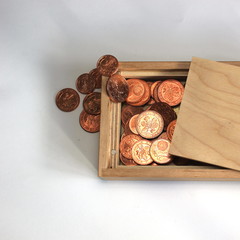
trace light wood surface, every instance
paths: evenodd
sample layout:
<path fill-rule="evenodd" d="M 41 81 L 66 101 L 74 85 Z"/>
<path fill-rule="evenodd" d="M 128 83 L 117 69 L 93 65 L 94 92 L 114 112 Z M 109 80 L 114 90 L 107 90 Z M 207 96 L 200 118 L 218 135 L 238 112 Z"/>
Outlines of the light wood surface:
<path fill-rule="evenodd" d="M 108 97 L 106 91 L 106 84 L 107 78 L 103 77 L 101 105 L 101 121 L 100 132 L 99 155 L 99 176 L 104 179 L 119 180 L 240 180 L 240 172 L 227 169 L 223 169 L 212 166 L 176 166 L 172 165 L 166 166 L 146 166 L 134 167 L 124 166 L 119 164 L 119 144 L 121 117 L 120 115 L 121 111 L 121 104 L 111 102 Z M 155 79 L 168 78 L 172 76 L 178 79 L 186 79 L 189 70 L 190 62 L 120 62 L 120 70 L 122 75 L 126 77 L 135 77 L 147 79 Z M 240 62 L 227 62 L 227 63 L 240 66 Z"/>
<path fill-rule="evenodd" d="M 240 68 L 238 67 L 194 57 L 192 61 L 188 76 L 183 100 L 181 104 L 181 109 L 178 116 L 177 124 L 170 149 L 170 153 L 176 155 L 233 169 L 240 170 Z"/>

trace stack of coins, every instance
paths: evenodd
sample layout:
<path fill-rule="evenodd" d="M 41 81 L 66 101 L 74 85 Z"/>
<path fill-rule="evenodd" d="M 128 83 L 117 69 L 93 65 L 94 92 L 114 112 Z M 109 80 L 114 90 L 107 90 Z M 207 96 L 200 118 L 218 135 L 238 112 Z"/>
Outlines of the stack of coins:
<path fill-rule="evenodd" d="M 177 114 L 179 110 L 184 91 L 184 87 L 182 83 L 175 79 L 169 79 L 153 82 L 140 79 L 126 79 L 126 83 L 128 84 L 128 94 L 122 107 L 121 119 L 122 121 L 122 133 L 120 143 L 120 159 L 123 164 L 128 166 L 145 165 L 151 165 L 155 166 L 169 163 L 174 159 L 169 153 L 170 145 L 176 124 Z M 111 95 L 110 90 L 107 94 Z"/>
<path fill-rule="evenodd" d="M 118 73 L 117 75 L 119 64 L 117 58 L 111 55 L 104 55 L 97 61 L 96 68 L 87 73 L 81 74 L 76 81 L 76 89 L 83 94 L 87 94 L 83 100 L 83 110 L 80 115 L 79 121 L 82 128 L 86 131 L 93 133 L 100 131 L 101 93 L 94 90 L 101 88 L 102 75 L 109 77 L 106 86 L 107 93 L 111 101 L 118 103 L 123 103 L 121 115 L 122 125 L 122 133 L 120 143 L 120 159 L 122 164 L 130 166 L 143 165 L 151 165 L 156 166 L 162 164 L 168 164 L 174 159 L 169 153 L 169 149 L 176 123 L 176 121 L 184 91 L 184 87 L 182 83 L 175 79 L 169 79 L 154 81 L 146 81 L 143 79 L 126 79 Z M 66 88 L 58 92 L 56 96 L 56 104 L 60 110 L 67 112 L 73 111 L 79 106 L 80 100 L 79 94 L 74 89 Z M 177 159 L 176 164 L 181 165 L 188 161 L 185 160 Z"/>
<path fill-rule="evenodd" d="M 58 92 L 55 99 L 57 107 L 61 110 L 65 112 L 70 112 L 74 110 L 79 106 L 80 102 L 80 97 L 78 93 L 79 92 L 86 95 L 83 100 L 83 109 L 80 114 L 79 121 L 81 127 L 86 131 L 92 133 L 98 132 L 100 129 L 100 121 L 101 93 L 94 90 L 102 88 L 101 87 L 102 76 L 106 76 L 110 77 L 118 71 L 118 60 L 114 56 L 110 55 L 104 55 L 98 60 L 95 68 L 88 73 L 84 73 L 79 76 L 76 81 L 76 88 L 78 92 L 74 89 L 68 88 L 63 89 Z M 111 92 L 115 91 L 115 95 L 118 95 L 117 101 L 121 100 L 121 94 L 117 94 L 121 89 L 115 88 L 114 84 L 116 85 L 117 80 L 116 79 L 112 82 L 113 88 L 109 90 Z M 126 93 L 126 88 L 122 90 Z M 118 80 L 121 81 L 121 79 Z M 114 100 L 114 98 L 111 99 Z"/>

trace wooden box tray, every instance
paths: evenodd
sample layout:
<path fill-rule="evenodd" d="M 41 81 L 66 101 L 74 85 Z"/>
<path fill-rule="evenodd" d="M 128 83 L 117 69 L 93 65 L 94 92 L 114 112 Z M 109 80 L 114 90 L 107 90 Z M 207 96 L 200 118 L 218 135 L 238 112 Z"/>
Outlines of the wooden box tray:
<path fill-rule="evenodd" d="M 99 148 L 99 167 L 98 172 L 100 177 L 104 179 L 133 180 L 236 180 L 240 180 L 240 172 L 211 165 L 195 165 L 177 166 L 172 164 L 159 166 L 126 166 L 121 164 L 119 158 L 119 149 L 121 125 L 121 103 L 114 103 L 109 100 L 106 91 L 106 87 L 107 77 L 103 77 L 102 82 L 101 111 L 100 137 Z M 190 65 L 190 62 L 179 62 L 120 62 L 119 73 L 126 78 L 138 78 L 152 81 L 161 79 L 174 78 L 182 81 L 186 81 Z M 240 66 L 240 61 L 231 61 L 222 63 L 225 63 Z"/>

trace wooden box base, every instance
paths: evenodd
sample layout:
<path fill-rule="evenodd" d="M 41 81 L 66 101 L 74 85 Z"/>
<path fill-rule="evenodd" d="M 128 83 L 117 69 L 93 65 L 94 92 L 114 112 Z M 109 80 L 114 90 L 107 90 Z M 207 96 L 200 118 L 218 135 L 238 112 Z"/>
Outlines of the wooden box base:
<path fill-rule="evenodd" d="M 121 165 L 119 159 L 119 148 L 121 124 L 121 103 L 114 103 L 109 100 L 106 91 L 106 85 L 107 77 L 103 77 L 102 86 L 101 109 L 100 141 L 99 146 L 99 177 L 104 179 L 121 180 L 236 180 L 240 180 L 240 172 L 214 166 L 196 166 L 178 166 L 174 165 L 158 166 L 129 166 Z M 139 78 L 147 80 L 156 80 L 170 78 L 174 78 L 182 81 L 186 80 L 190 64 L 190 62 L 120 62 L 119 73 L 126 78 Z M 223 62 L 225 63 L 240 66 L 240 62 Z"/>

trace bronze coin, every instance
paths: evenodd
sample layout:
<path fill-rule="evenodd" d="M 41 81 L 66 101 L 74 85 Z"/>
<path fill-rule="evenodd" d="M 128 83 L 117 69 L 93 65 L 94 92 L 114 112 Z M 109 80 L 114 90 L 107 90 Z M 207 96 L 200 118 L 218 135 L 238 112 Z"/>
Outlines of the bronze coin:
<path fill-rule="evenodd" d="M 179 104 L 182 100 L 184 91 L 184 88 L 182 84 L 178 81 L 174 79 L 170 79 L 163 81 L 163 83 L 159 86 L 158 91 L 158 97 L 161 102 L 165 102 L 169 104 L 171 106 L 175 106 Z"/>
<path fill-rule="evenodd" d="M 154 97 L 153 92 L 154 94 L 154 89 L 158 83 L 159 83 L 163 82 L 159 80 L 154 82 L 153 83 L 150 88 L 151 95 L 152 99 Z"/>
<path fill-rule="evenodd" d="M 148 139 L 152 139 L 160 135 L 162 131 L 164 126 L 164 122 L 162 116 L 158 113 L 156 111 L 148 110 L 149 111 L 145 111 L 140 114 L 139 115 L 137 119 L 137 123 L 136 127 L 137 131 L 140 135 L 141 136 Z"/>
<path fill-rule="evenodd" d="M 87 73 L 83 73 L 85 74 L 82 74 L 77 78 L 76 83 L 76 87 L 79 92 L 83 94 L 87 94 L 93 92 L 95 88 L 96 83 L 94 78 L 89 78 L 89 74 Z"/>
<path fill-rule="evenodd" d="M 127 166 L 135 166 L 138 164 L 132 159 L 125 158 L 120 152 L 120 159 L 123 164 Z"/>
<path fill-rule="evenodd" d="M 129 92 L 128 96 L 126 100 L 127 103 L 133 106 L 141 106 L 145 104 L 149 101 L 150 97 L 150 89 L 147 83 L 144 81 L 140 79 L 128 79 L 127 81 L 129 88 Z"/>
<path fill-rule="evenodd" d="M 156 102 L 160 102 L 158 95 L 158 91 L 159 87 L 162 83 L 163 82 L 158 82 L 155 86 L 153 90 L 153 97 Z"/>
<path fill-rule="evenodd" d="M 124 131 L 125 135 L 135 134 L 135 132 L 134 134 L 130 128 L 130 118 L 124 126 Z"/>
<path fill-rule="evenodd" d="M 107 87 L 107 92 L 111 100 L 115 102 L 124 102 L 128 96 L 129 90 L 127 82 L 125 78 L 118 74 L 114 74 L 108 79 L 106 89 Z"/>
<path fill-rule="evenodd" d="M 140 114 L 135 114 L 137 115 L 132 116 L 129 121 L 129 127 L 132 133 L 137 134 L 138 134 L 137 130 L 136 129 L 137 119 L 139 115 Z"/>
<path fill-rule="evenodd" d="M 156 139 L 164 139 L 169 140 L 167 136 L 167 133 L 166 132 L 162 132 L 158 138 Z"/>
<path fill-rule="evenodd" d="M 84 110 L 83 110 L 80 115 L 79 121 L 81 126 L 85 131 L 93 133 L 98 132 L 100 129 L 100 115 L 93 115 L 89 114 Z"/>
<path fill-rule="evenodd" d="M 177 116 L 175 112 L 171 107 L 171 106 L 166 103 L 162 102 L 156 102 L 158 103 L 154 103 L 150 108 L 150 110 L 153 110 L 157 112 L 163 117 L 164 123 L 164 130 L 166 130 L 169 123 L 177 118 Z"/>
<path fill-rule="evenodd" d="M 172 159 L 171 155 L 169 154 L 170 142 L 169 140 L 163 139 L 158 139 L 154 141 L 153 141 L 151 146 L 150 149 L 150 154 L 154 161 L 158 163 L 159 164 L 164 164 L 169 163 Z"/>
<path fill-rule="evenodd" d="M 134 161 L 140 165 L 147 165 L 152 163 L 153 161 L 152 156 L 151 158 L 150 152 L 151 142 L 147 140 L 139 140 L 133 145 L 132 150 L 132 157 Z"/>
<path fill-rule="evenodd" d="M 119 64 L 117 58 L 111 55 L 104 55 L 98 60 L 97 64 L 97 68 L 102 75 L 104 76 L 108 76 L 108 77 L 114 74 L 118 71 L 118 68 Z"/>
<path fill-rule="evenodd" d="M 136 107 L 128 105 L 125 105 L 122 109 L 121 115 L 121 119 L 124 126 L 130 118 L 135 115 L 138 114 L 142 113 L 144 111 L 142 107 Z"/>
<path fill-rule="evenodd" d="M 167 128 L 167 135 L 170 141 L 172 141 L 172 138 L 174 133 L 176 122 L 176 120 L 172 120 L 174 121 L 170 122 Z"/>
<path fill-rule="evenodd" d="M 131 134 L 132 135 L 128 135 L 124 137 L 123 138 L 120 143 L 120 146 L 119 146 L 121 154 L 125 157 L 129 159 L 132 159 L 132 148 L 134 144 L 138 141 L 142 139 L 141 137 L 137 135 Z"/>
<path fill-rule="evenodd" d="M 91 82 L 95 81 L 95 88 L 100 89 L 102 84 L 102 76 L 97 68 L 94 69 L 89 72 L 89 78 Z"/>
<path fill-rule="evenodd" d="M 79 105 L 80 101 L 80 97 L 78 93 L 73 89 L 69 88 L 67 88 L 60 90 L 57 94 L 55 100 L 57 107 L 61 110 L 65 112 L 69 112 L 75 110 Z"/>
<path fill-rule="evenodd" d="M 97 92 L 94 92 L 87 95 L 86 95 L 83 101 L 83 107 L 85 111 L 89 114 L 97 115 L 100 114 L 101 102 L 101 93 Z"/>

